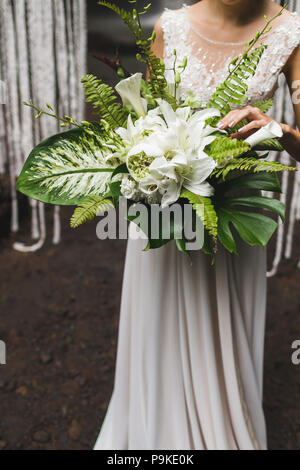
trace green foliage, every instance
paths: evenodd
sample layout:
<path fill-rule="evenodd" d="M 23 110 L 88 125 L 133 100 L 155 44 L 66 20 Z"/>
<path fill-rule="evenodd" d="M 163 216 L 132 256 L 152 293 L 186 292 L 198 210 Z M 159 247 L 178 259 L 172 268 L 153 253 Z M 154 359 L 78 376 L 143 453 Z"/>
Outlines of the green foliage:
<path fill-rule="evenodd" d="M 252 106 L 257 108 L 264 113 L 268 112 L 271 108 L 273 104 L 273 100 L 272 98 L 270 99 L 263 100 L 263 99 L 258 101 L 252 105 Z"/>
<path fill-rule="evenodd" d="M 267 139 L 261 142 L 252 148 L 255 150 L 259 150 L 258 151 L 262 150 L 262 151 L 266 150 L 271 151 L 279 151 L 279 152 L 284 150 L 281 144 L 278 139 L 274 138 L 275 139 Z"/>
<path fill-rule="evenodd" d="M 109 166 L 105 160 L 102 148 L 101 129 L 98 124 L 98 132 L 92 135 L 79 128 L 72 129 L 48 138 L 33 149 L 29 156 L 17 181 L 17 189 L 25 195 L 43 202 L 58 205 L 77 205 L 87 198 L 91 194 L 104 194 L 114 168 Z"/>
<path fill-rule="evenodd" d="M 246 174 L 237 176 L 230 180 L 217 184 L 216 189 L 215 199 L 220 199 L 221 201 L 224 197 L 224 194 L 232 190 L 243 188 L 262 190 L 276 192 L 281 193 L 281 188 L 280 183 L 276 173 L 259 172 L 254 174 Z"/>
<path fill-rule="evenodd" d="M 86 101 L 92 103 L 97 115 L 99 115 L 101 119 L 106 121 L 112 130 L 118 127 L 124 127 L 127 121 L 128 113 L 124 107 L 117 101 L 117 97 L 113 88 L 108 85 L 103 83 L 102 80 L 89 73 L 82 78 L 82 82 L 85 90 Z"/>
<path fill-rule="evenodd" d="M 242 239 L 252 246 L 257 245 L 265 246 L 276 229 L 278 225 L 274 220 L 260 213 L 242 211 L 234 206 L 246 206 L 255 208 L 263 208 L 269 210 L 277 214 L 284 220 L 284 205 L 279 201 L 275 199 L 256 195 L 248 196 L 225 196 L 229 191 L 244 188 L 277 192 L 281 192 L 280 184 L 276 173 L 261 172 L 256 174 L 246 174 L 220 184 L 216 186 L 214 201 L 215 208 L 218 218 L 218 237 L 222 245 L 230 252 L 238 253 L 235 240 L 229 224 L 232 224 Z"/>
<path fill-rule="evenodd" d="M 217 237 L 217 228 L 218 222 L 216 213 L 212 202 L 210 198 L 198 195 L 191 192 L 187 190 L 183 190 L 180 197 L 188 199 L 196 213 L 202 221 L 204 226 L 212 237 Z"/>
<path fill-rule="evenodd" d="M 229 158 L 236 157 L 250 150 L 250 145 L 243 141 L 244 140 L 233 139 L 227 136 L 220 136 L 215 138 L 213 142 L 210 145 L 207 151 L 208 154 L 221 165 Z"/>
<path fill-rule="evenodd" d="M 255 75 L 257 67 L 263 53 L 267 46 L 263 44 L 259 46 L 250 54 L 245 53 L 242 59 L 228 76 L 226 80 L 218 86 L 208 103 L 207 107 L 213 107 L 218 108 L 222 116 L 223 116 L 230 112 L 231 108 L 231 104 L 242 106 L 245 104 L 246 98 L 246 93 L 248 89 L 247 81 L 250 77 Z"/>
<path fill-rule="evenodd" d="M 149 90 L 153 98 L 161 98 L 165 100 L 175 107 L 177 104 L 175 97 L 168 91 L 166 78 L 165 77 L 165 65 L 163 60 L 155 56 L 151 48 L 152 44 L 155 39 L 155 32 L 150 38 L 146 39 L 144 37 L 140 19 L 140 15 L 147 13 L 151 5 L 146 6 L 142 12 L 138 12 L 137 7 L 138 1 L 132 1 L 133 7 L 132 11 L 125 10 L 112 3 L 105 1 L 100 1 L 99 4 L 108 8 L 118 14 L 131 31 L 134 36 L 139 52 L 136 57 L 141 62 L 145 63 L 149 72 Z"/>
<path fill-rule="evenodd" d="M 280 217 L 284 223 L 285 217 L 285 205 L 280 201 L 276 199 L 268 197 L 260 196 L 242 196 L 238 197 L 233 197 L 225 199 L 225 202 L 228 206 L 233 207 L 237 205 L 244 206 L 248 206 L 260 208 L 268 209 L 280 216 Z"/>
<path fill-rule="evenodd" d="M 262 171 L 268 172 L 291 171 L 295 171 L 297 168 L 287 166 L 279 162 L 260 159 L 253 157 L 246 156 L 233 159 L 228 163 L 223 168 L 214 170 L 213 175 L 218 178 L 218 177 L 222 176 L 223 179 L 225 179 L 229 172 L 234 170 L 247 171 L 253 171 L 254 173 Z"/>
<path fill-rule="evenodd" d="M 76 228 L 85 223 L 92 220 L 97 216 L 102 215 L 106 211 L 108 211 L 111 207 L 115 207 L 110 199 L 104 199 L 103 197 L 95 195 L 91 195 L 82 202 L 75 210 L 73 215 L 71 219 L 71 228 Z"/>
<path fill-rule="evenodd" d="M 234 209 L 224 202 L 216 207 L 218 218 L 218 236 L 221 243 L 229 252 L 238 254 L 236 243 L 229 225 L 231 222 L 242 239 L 251 246 L 260 245 L 265 247 L 276 229 L 278 224 L 268 217 L 262 214 L 258 213 L 245 212 Z"/>
<path fill-rule="evenodd" d="M 231 109 L 231 104 L 238 106 L 244 106 L 246 99 L 246 93 L 248 89 L 248 79 L 255 75 L 257 67 L 264 52 L 267 47 L 265 44 L 261 44 L 251 51 L 263 35 L 270 31 L 270 26 L 271 22 L 281 15 L 285 7 L 285 6 L 273 17 L 267 21 L 263 29 L 256 33 L 255 37 L 248 42 L 246 50 L 240 59 L 236 56 L 229 65 L 229 74 L 223 83 L 219 85 L 213 94 L 207 106 L 208 107 L 215 107 L 220 110 L 222 116 L 226 115 Z M 258 106 L 269 106 L 270 103 L 264 104 L 262 102 L 258 102 Z"/>

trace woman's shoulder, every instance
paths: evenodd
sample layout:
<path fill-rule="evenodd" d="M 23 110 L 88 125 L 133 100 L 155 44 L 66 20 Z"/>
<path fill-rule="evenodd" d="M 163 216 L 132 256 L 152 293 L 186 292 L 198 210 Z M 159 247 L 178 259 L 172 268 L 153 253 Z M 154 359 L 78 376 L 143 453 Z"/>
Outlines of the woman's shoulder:
<path fill-rule="evenodd" d="M 165 39 L 169 39 L 172 37 L 178 37 L 178 35 L 186 30 L 186 13 L 188 6 L 184 5 L 179 9 L 173 9 L 165 8 L 163 12 L 156 23 L 155 27 L 156 31 L 164 35 Z"/>
<path fill-rule="evenodd" d="M 285 11 L 285 16 L 281 22 L 273 31 L 273 33 L 271 29 L 271 35 L 284 36 L 288 37 L 286 38 L 291 38 L 300 39 L 300 15 L 295 11 L 296 12 Z"/>
<path fill-rule="evenodd" d="M 188 8 L 188 6 L 184 4 L 180 9 L 173 9 L 165 8 L 163 12 L 158 21 L 159 21 L 163 28 L 164 24 L 169 23 L 175 24 L 182 23 L 184 20 L 186 12 Z"/>

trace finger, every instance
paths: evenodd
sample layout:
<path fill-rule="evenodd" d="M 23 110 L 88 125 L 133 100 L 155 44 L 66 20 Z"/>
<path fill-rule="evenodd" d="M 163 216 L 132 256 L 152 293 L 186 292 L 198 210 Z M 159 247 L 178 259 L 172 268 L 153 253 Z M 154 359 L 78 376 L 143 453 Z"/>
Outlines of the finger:
<path fill-rule="evenodd" d="M 249 106 L 246 107 L 239 110 L 234 110 L 229 113 L 225 117 L 220 120 L 217 126 L 220 129 L 224 129 L 227 127 L 233 127 L 243 120 L 244 119 L 253 120 L 257 119 L 260 115 L 261 111 L 257 108 Z"/>
<path fill-rule="evenodd" d="M 231 134 L 232 139 L 233 138 L 240 139 L 244 139 L 248 137 L 265 125 L 265 122 L 260 120 L 255 120 L 253 121 L 252 121 L 248 124 L 244 126 L 236 133 Z"/>
<path fill-rule="evenodd" d="M 217 125 L 218 128 L 220 129 L 224 129 L 227 127 L 233 127 L 237 121 L 238 113 L 239 115 L 240 111 L 234 110 L 230 112 L 227 115 L 221 119 Z"/>

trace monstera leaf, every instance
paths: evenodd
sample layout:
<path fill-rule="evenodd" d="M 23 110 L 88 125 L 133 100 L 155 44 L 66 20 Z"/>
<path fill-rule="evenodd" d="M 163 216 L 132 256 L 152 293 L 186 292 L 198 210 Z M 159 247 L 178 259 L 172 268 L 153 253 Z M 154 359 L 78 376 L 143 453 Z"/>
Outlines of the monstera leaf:
<path fill-rule="evenodd" d="M 272 198 L 260 196 L 245 196 L 225 197 L 224 195 L 227 191 L 238 188 L 247 188 L 280 192 L 281 190 L 278 178 L 275 174 L 264 172 L 261 173 L 244 175 L 227 182 L 219 185 L 220 190 L 216 197 L 216 210 L 218 217 L 218 237 L 223 246 L 230 252 L 238 253 L 235 240 L 231 230 L 230 223 L 235 229 L 243 240 L 251 246 L 260 245 L 265 247 L 276 229 L 278 225 L 274 220 L 262 213 L 243 211 L 235 206 L 246 206 L 256 208 L 263 208 L 271 211 L 279 215 L 284 222 L 284 216 L 285 206 L 279 201 Z"/>
<path fill-rule="evenodd" d="M 90 195 L 103 195 L 114 169 L 109 167 L 105 161 L 101 148 L 101 144 L 94 136 L 87 133 L 82 128 L 76 128 L 53 136 L 45 140 L 33 149 L 29 156 L 17 181 L 17 189 L 28 196 L 43 202 L 58 205 L 78 205 Z"/>

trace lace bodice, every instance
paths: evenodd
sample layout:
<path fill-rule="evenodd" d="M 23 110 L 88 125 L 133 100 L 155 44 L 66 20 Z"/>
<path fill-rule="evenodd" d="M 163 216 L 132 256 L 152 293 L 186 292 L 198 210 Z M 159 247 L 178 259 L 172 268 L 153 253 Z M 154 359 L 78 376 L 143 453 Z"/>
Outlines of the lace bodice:
<path fill-rule="evenodd" d="M 190 90 L 200 95 L 202 104 L 206 104 L 217 85 L 225 79 L 228 73 L 228 65 L 233 58 L 243 53 L 245 49 L 245 43 L 219 43 L 203 36 L 190 20 L 188 12 L 190 8 L 185 5 L 179 10 L 165 10 L 161 18 L 161 25 L 164 35 L 164 57 L 167 68 L 172 68 L 174 61 L 174 49 L 176 49 L 179 63 L 186 57 L 188 58 L 188 65 L 182 76 L 181 93 L 183 99 L 186 93 Z M 278 79 L 286 62 L 295 48 L 300 42 L 300 17 L 295 13 L 286 12 L 285 17 L 281 18 L 281 23 L 264 36 L 261 42 L 265 43 L 268 47 L 264 52 L 254 77 L 250 78 L 248 82 L 248 104 L 273 96 L 278 86 Z M 168 81 L 173 81 L 173 74 L 172 70 L 166 70 L 166 77 Z"/>

